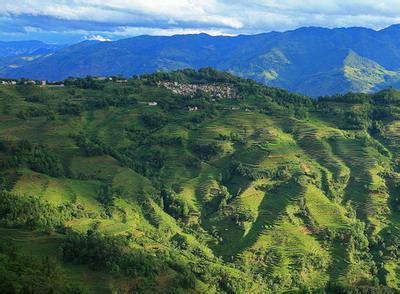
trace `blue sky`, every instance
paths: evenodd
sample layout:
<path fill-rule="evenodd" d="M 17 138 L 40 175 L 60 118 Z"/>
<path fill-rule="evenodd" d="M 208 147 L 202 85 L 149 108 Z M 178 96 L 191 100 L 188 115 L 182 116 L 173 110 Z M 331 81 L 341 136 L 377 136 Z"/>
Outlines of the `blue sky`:
<path fill-rule="evenodd" d="M 246 1 L 230 0 L 71 0 L 2 0 L 0 7 L 0 40 L 24 40 L 37 39 L 53 43 L 71 43 L 87 39 L 114 40 L 142 34 L 163 35 L 194 33 L 204 32 L 213 35 L 224 35 L 251 34 L 272 31 L 282 31 L 304 26 L 345 27 L 354 26 L 361 26 L 377 29 L 400 23 L 400 0 L 252 0 Z"/>

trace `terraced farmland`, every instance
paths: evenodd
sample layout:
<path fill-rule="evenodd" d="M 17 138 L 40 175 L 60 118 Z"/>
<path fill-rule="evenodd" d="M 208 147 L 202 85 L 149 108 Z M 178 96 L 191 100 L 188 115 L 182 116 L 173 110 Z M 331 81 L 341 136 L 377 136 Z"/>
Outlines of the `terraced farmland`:
<path fill-rule="evenodd" d="M 393 90 L 369 95 L 353 94 L 322 98 L 318 101 L 264 86 L 205 68 L 199 72 L 189 71 L 157 74 L 133 78 L 126 84 L 86 79 L 67 80 L 64 88 L 39 88 L 23 85 L 0 87 L 0 158 L 1 174 L 0 221 L 2 241 L 15 245 L 18 250 L 40 260 L 50 256 L 63 272 L 65 283 L 78 282 L 71 288 L 85 292 L 150 293 L 274 293 L 311 291 L 373 293 L 400 291 L 400 173 L 400 114 Z M 194 97 L 176 95 L 161 86 L 159 80 L 194 84 L 215 83 L 228 84 L 237 89 L 238 99 L 217 98 L 200 92 Z M 391 102 L 379 104 L 383 96 Z M 0 253 L 10 258 L 6 249 Z"/>

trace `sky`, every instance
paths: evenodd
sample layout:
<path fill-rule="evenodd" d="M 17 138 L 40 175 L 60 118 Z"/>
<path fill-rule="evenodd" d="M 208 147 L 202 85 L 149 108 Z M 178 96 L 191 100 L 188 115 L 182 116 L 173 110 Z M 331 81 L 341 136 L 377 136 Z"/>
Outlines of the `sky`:
<path fill-rule="evenodd" d="M 250 0 L 246 1 L 236 0 L 1 0 L 0 9 L 0 40 L 6 41 L 17 40 L 40 40 L 50 43 L 73 43 L 85 40 L 99 40 L 103 41 L 120 39 L 143 34 L 162 35 L 205 33 L 212 35 L 224 35 L 253 34 L 274 31 L 283 31 L 305 26 L 340 27 L 362 26 L 379 30 L 393 24 L 400 24 L 400 0 Z"/>

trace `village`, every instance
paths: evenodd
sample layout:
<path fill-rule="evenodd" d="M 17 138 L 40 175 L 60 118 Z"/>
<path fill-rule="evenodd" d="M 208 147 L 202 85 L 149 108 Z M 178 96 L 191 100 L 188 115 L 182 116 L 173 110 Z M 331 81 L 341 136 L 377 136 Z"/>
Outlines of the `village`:
<path fill-rule="evenodd" d="M 17 79 L 4 79 L 0 81 L 0 85 L 8 86 L 23 85 L 28 85 L 44 87 L 46 86 L 59 87 L 64 87 L 64 85 L 65 84 L 56 82 L 57 83 L 50 83 L 45 80 L 35 80 Z"/>
<path fill-rule="evenodd" d="M 215 83 L 211 84 L 191 84 L 165 81 L 163 81 L 156 84 L 160 87 L 164 87 L 177 95 L 188 96 L 191 98 L 195 98 L 197 93 L 204 93 L 210 95 L 212 102 L 220 99 L 238 99 L 239 97 L 236 90 L 230 84 L 219 84 Z M 7 86 L 26 85 L 42 87 L 65 87 L 65 84 L 60 82 L 51 82 L 44 80 L 20 79 L 0 79 L 0 85 Z M 127 79 L 116 77 L 110 77 L 99 76 L 91 78 L 95 81 L 108 81 L 118 83 L 128 83 Z M 159 102 L 153 101 L 141 101 L 140 104 L 146 104 L 150 107 L 157 107 Z M 196 106 L 188 106 L 186 111 L 195 112 L 200 109 Z M 234 110 L 238 110 L 241 108 L 237 106 L 233 106 L 225 109 Z"/>
<path fill-rule="evenodd" d="M 16 85 L 17 83 L 17 81 L 15 80 L 1 80 L 0 83 L 1 85 L 12 86 Z"/>
<path fill-rule="evenodd" d="M 172 91 L 174 94 L 186 96 L 195 97 L 196 93 L 201 92 L 208 94 L 212 97 L 216 99 L 238 99 L 237 91 L 231 86 L 227 84 L 189 84 L 174 82 L 170 82 L 164 81 L 158 83 L 158 86 L 162 86 Z"/>

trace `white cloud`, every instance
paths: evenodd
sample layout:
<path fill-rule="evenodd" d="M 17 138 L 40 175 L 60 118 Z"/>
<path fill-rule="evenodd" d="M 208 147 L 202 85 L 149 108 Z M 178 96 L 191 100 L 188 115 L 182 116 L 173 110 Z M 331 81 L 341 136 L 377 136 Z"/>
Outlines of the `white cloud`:
<path fill-rule="evenodd" d="M 181 28 L 175 28 L 163 29 L 157 28 L 135 27 L 121 27 L 112 33 L 112 35 L 125 37 L 129 36 L 144 35 L 167 36 L 187 34 L 197 34 L 204 33 L 213 36 L 223 35 L 224 36 L 234 36 L 238 34 L 232 33 L 228 33 L 222 30 L 216 29 L 203 29 Z"/>
<path fill-rule="evenodd" d="M 94 41 L 107 42 L 111 41 L 111 39 L 104 37 L 100 35 L 89 35 L 91 36 L 86 36 L 85 39 L 90 41 Z"/>
<path fill-rule="evenodd" d="M 188 22 L 202 24 L 211 24 L 235 28 L 239 28 L 243 25 L 238 19 L 226 15 L 215 10 L 218 4 L 215 0 L 189 0 L 173 1 L 155 0 L 151 1 L 135 0 L 126 1 L 124 0 L 102 1 L 96 0 L 77 0 L 73 1 L 51 0 L 34 1 L 22 0 L 3 0 L 1 6 L 0 14 L 7 15 L 18 15 L 27 14 L 39 16 L 48 16 L 60 19 L 103 22 L 113 24 L 127 24 L 160 22 Z"/>
<path fill-rule="evenodd" d="M 256 33 L 277 30 L 281 31 L 302 26 L 323 26 L 328 27 L 347 26 L 363 26 L 379 29 L 395 23 L 400 23 L 400 0 L 246 0 L 107 0 L 43 0 L 39 1 L 25 0 L 2 0 L 0 11 L 0 16 L 14 20 L 15 28 L 21 23 L 21 31 L 29 32 L 35 30 L 67 32 L 86 31 L 83 35 L 110 37 L 145 34 L 179 34 L 205 32 L 213 35 L 218 34 L 227 35 L 243 33 Z"/>

